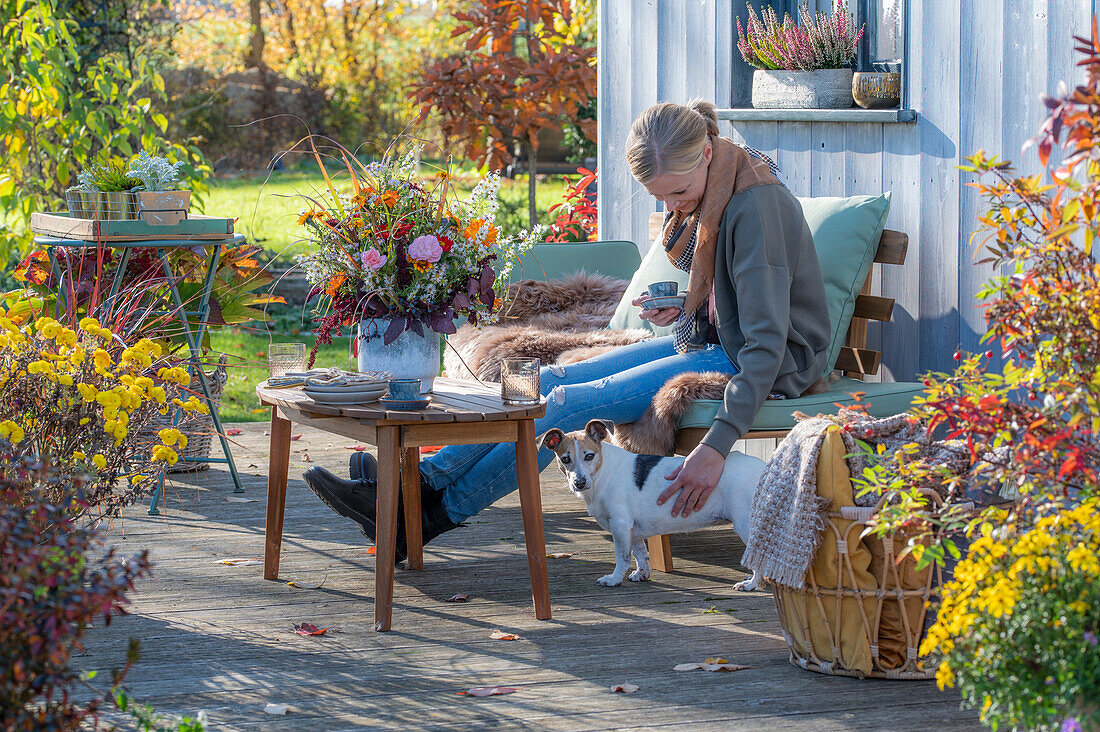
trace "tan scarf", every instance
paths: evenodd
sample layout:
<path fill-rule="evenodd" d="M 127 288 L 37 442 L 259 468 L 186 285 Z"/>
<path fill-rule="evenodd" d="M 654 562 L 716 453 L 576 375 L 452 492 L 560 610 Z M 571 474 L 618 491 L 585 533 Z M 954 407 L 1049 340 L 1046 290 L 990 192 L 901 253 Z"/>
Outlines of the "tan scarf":
<path fill-rule="evenodd" d="M 711 136 L 712 156 L 708 169 L 706 187 L 700 205 L 690 214 L 674 214 L 664 227 L 661 238 L 670 261 L 675 262 L 683 253 L 691 238 L 691 232 L 698 221 L 698 232 L 690 270 L 687 294 L 684 308 L 686 313 L 694 313 L 708 298 L 712 290 L 718 234 L 725 210 L 733 195 L 758 186 L 779 183 L 766 162 L 748 154 L 743 148 L 726 138 Z"/>

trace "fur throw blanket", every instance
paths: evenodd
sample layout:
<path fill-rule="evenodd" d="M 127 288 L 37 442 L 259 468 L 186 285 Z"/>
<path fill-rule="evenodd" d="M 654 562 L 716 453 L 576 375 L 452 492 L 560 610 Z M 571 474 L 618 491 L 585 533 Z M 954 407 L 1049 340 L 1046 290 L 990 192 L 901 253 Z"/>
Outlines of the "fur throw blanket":
<path fill-rule="evenodd" d="M 567 364 L 591 358 L 614 348 L 644 340 L 653 335 L 647 330 L 606 330 L 607 326 L 627 286 L 627 281 L 581 271 L 564 279 L 548 281 L 526 280 L 510 284 L 506 308 L 497 325 L 482 327 L 464 325 L 449 339 L 444 359 L 445 372 L 453 378 L 477 378 L 484 381 L 499 381 L 502 359 L 512 357 L 538 357 L 543 364 Z"/>

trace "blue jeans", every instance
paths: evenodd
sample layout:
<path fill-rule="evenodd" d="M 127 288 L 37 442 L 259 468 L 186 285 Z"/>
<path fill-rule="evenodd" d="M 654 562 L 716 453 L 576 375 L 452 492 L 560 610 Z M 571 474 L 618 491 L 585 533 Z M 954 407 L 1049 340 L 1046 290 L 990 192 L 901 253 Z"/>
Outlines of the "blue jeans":
<path fill-rule="evenodd" d="M 637 421 L 650 405 L 655 394 L 670 378 L 685 372 L 713 371 L 735 374 L 737 370 L 720 346 L 711 345 L 702 350 L 679 354 L 674 351 L 672 335 L 622 347 L 588 360 L 560 367 L 542 367 L 540 374 L 541 393 L 548 398 L 545 416 L 534 421 L 537 436 L 554 427 L 567 432 L 583 428 L 591 419 L 607 419 L 619 424 Z M 517 488 L 514 447 L 511 443 L 448 446 L 421 462 L 422 473 L 430 489 L 443 491 L 443 504 L 451 520 L 458 524 Z M 544 449 L 538 452 L 539 470 L 544 469 L 554 458 L 552 451 Z"/>

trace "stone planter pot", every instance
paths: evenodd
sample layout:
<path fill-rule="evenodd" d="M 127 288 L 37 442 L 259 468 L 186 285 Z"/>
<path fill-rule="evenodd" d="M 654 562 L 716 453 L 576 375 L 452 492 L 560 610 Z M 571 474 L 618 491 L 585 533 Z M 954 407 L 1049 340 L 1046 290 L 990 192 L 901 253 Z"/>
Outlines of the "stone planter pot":
<path fill-rule="evenodd" d="M 845 69 L 825 69 L 809 71 L 771 70 L 756 70 L 753 75 L 752 102 L 754 108 L 778 109 L 799 108 L 848 108 L 853 105 L 852 86 L 853 70 Z"/>
<path fill-rule="evenodd" d="M 396 378 L 413 378 L 421 380 L 421 394 L 431 393 L 434 380 L 439 374 L 441 337 L 437 333 L 426 330 L 422 337 L 407 329 L 392 343 L 385 345 L 383 336 L 390 324 L 390 320 L 379 318 L 360 320 L 356 340 L 358 369 L 362 372 L 371 371 L 388 371 Z"/>

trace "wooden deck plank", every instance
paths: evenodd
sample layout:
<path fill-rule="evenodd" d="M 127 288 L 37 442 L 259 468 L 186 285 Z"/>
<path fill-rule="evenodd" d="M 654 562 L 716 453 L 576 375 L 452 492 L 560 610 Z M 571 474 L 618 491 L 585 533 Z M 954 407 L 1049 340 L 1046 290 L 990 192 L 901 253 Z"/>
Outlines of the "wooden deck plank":
<path fill-rule="evenodd" d="M 347 729 L 693 729 L 978 729 L 976 714 L 959 711 L 957 695 L 939 693 L 932 682 L 861 681 L 807 673 L 790 665 L 769 594 L 732 592 L 732 583 L 745 576 L 737 562 L 744 547 L 727 526 L 674 538 L 677 573 L 616 588 L 599 587 L 594 581 L 614 564 L 612 546 L 552 468 L 541 475 L 547 552 L 573 552 L 570 558 L 548 560 L 553 620 L 533 618 L 518 496 L 513 494 L 425 546 L 423 572 L 396 571 L 392 631 L 381 635 L 371 629 L 375 562 L 356 526 L 329 511 L 302 483 L 301 469 L 317 464 L 346 475 L 348 440 L 295 423 L 288 485 L 279 582 L 262 580 L 262 567 L 217 564 L 222 558 L 262 558 L 268 438 L 265 423 L 242 426 L 235 454 L 250 503 L 230 502 L 232 486 L 223 470 L 171 477 L 164 516 L 147 516 L 141 506 L 128 508 L 109 541 L 123 551 L 150 547 L 155 575 L 139 584 L 129 616 L 89 631 L 87 652 L 76 660 L 81 668 L 105 671 L 122 663 L 129 636 L 140 637 L 144 652 L 126 681 L 135 699 L 164 713 L 191 714 L 206 708 L 214 729 L 330 730 Z M 719 654 L 754 668 L 733 674 L 674 673 L 670 666 Z M 521 687 L 515 695 L 471 700 L 455 694 L 469 687 L 500 684 Z M 291 627 L 303 621 L 335 629 L 325 638 L 298 638 Z M 629 697 L 608 692 L 624 676 L 642 689 Z M 267 701 L 291 704 L 290 715 L 276 718 L 262 712 Z M 489 639 L 496 628 L 519 633 L 525 640 L 510 642 Z M 468 603 L 444 603 L 455 592 L 470 595 Z M 292 579 L 320 589 L 290 588 Z"/>

